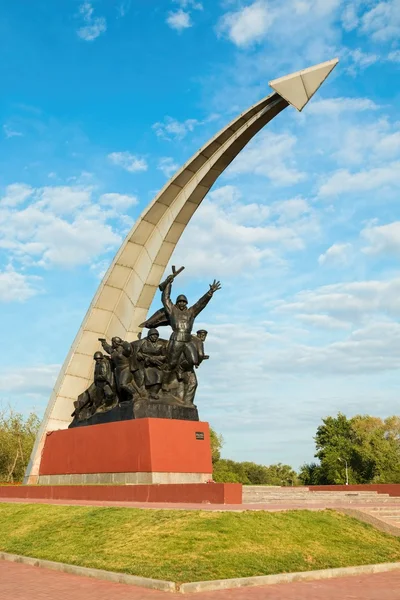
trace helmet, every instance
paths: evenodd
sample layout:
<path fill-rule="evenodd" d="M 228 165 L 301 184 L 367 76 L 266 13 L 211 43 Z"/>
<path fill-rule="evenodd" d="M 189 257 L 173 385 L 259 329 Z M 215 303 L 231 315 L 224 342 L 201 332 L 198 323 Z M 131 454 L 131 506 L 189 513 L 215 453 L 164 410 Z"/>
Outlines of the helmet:
<path fill-rule="evenodd" d="M 98 351 L 94 353 L 93 359 L 95 360 L 104 358 L 104 356 L 102 352 Z"/>
<path fill-rule="evenodd" d="M 184 295 L 179 295 L 177 298 L 176 303 L 177 303 L 181 301 L 186 301 L 184 302 L 188 303 L 188 300 L 186 296 Z"/>
<path fill-rule="evenodd" d="M 208 331 L 203 329 L 198 330 L 196 333 L 199 334 L 208 334 Z"/>
<path fill-rule="evenodd" d="M 147 337 L 151 337 L 153 335 L 157 335 L 157 337 L 159 337 L 159 333 L 157 329 L 155 328 L 153 328 L 148 331 Z"/>

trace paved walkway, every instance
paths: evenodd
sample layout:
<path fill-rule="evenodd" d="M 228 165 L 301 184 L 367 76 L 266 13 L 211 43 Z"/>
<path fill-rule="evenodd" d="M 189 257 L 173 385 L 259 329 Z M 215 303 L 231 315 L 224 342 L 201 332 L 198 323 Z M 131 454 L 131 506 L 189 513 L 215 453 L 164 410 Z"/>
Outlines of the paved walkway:
<path fill-rule="evenodd" d="M 391 504 L 390 501 L 384 504 L 377 502 L 378 503 L 353 504 L 349 502 L 329 502 L 325 501 L 308 503 L 304 502 L 299 502 L 283 503 L 275 502 L 255 504 L 233 504 L 229 505 L 200 503 L 196 504 L 172 503 L 153 503 L 97 501 L 70 500 L 28 499 L 14 498 L 0 498 L 0 503 L 50 504 L 59 505 L 125 507 L 129 508 L 152 509 L 183 510 L 227 511 L 232 511 L 241 512 L 249 510 L 255 511 L 259 510 L 270 511 L 282 511 L 295 509 L 314 510 L 322 510 L 326 508 L 339 508 L 369 509 L 383 506 L 386 508 L 399 507 L 399 504 Z"/>
<path fill-rule="evenodd" d="M 176 600 L 190 597 L 188 595 L 174 594 L 143 589 L 121 584 L 116 584 L 92 579 L 4 561 L 0 561 L 0 600 Z M 307 582 L 212 592 L 194 594 L 190 595 L 193 600 L 322 600 L 399 600 L 400 591 L 400 571 L 392 573 L 351 577 L 313 582 Z"/>

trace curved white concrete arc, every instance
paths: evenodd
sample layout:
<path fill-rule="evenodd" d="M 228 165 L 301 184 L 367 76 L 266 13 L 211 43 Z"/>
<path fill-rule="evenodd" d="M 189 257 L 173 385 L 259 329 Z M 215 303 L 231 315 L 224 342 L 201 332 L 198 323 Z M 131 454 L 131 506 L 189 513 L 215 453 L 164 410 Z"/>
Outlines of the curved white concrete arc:
<path fill-rule="evenodd" d="M 206 194 L 219 176 L 256 133 L 287 106 L 288 102 L 277 93 L 273 93 L 237 117 L 202 148 L 173 176 L 141 215 L 119 249 L 96 293 L 61 370 L 53 390 L 27 469 L 25 483 L 36 483 L 45 436 L 47 432 L 68 427 L 73 409 L 73 402 L 90 384 L 93 372 L 93 353 L 101 348 L 98 337 L 110 338 L 117 335 L 125 339 L 135 339 L 140 323 L 144 321 L 167 264 L 184 229 Z"/>

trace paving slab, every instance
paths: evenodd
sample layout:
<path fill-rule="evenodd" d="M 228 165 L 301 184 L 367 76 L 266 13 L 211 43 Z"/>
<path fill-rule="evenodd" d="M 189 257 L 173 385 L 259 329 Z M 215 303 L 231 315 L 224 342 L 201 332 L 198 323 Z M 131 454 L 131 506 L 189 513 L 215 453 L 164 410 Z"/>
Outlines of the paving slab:
<path fill-rule="evenodd" d="M 169 600 L 176 600 L 183 597 L 201 600 L 319 600 L 399 600 L 400 578 L 400 571 L 369 575 L 346 577 L 336 579 L 285 584 L 278 585 L 200 593 L 190 595 L 155 591 L 122 584 L 112 583 L 20 564 L 0 561 L 0 600 Z"/>

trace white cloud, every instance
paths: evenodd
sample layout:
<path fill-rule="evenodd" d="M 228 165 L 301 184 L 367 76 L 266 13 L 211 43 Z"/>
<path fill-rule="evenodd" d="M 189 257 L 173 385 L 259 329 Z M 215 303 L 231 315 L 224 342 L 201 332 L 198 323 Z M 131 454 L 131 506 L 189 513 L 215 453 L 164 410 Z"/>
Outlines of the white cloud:
<path fill-rule="evenodd" d="M 94 257 L 115 247 L 121 242 L 121 238 L 112 230 L 111 226 L 85 217 L 78 217 L 71 223 L 56 218 L 41 227 L 37 234 L 32 237 L 45 247 L 41 258 L 38 262 L 38 266 L 47 266 L 54 265 L 67 268 L 90 263 Z"/>
<path fill-rule="evenodd" d="M 157 122 L 152 126 L 157 136 L 167 140 L 175 139 L 176 140 L 180 140 L 184 138 L 188 133 L 193 131 L 195 127 L 203 123 L 195 119 L 187 119 L 183 121 L 179 121 L 171 117 L 167 116 L 164 120 L 164 122 Z"/>
<path fill-rule="evenodd" d="M 271 209 L 272 214 L 278 214 L 281 222 L 293 221 L 299 219 L 305 215 L 308 215 L 313 211 L 307 201 L 299 197 L 283 201 L 279 201 L 272 204 Z"/>
<path fill-rule="evenodd" d="M 34 190 L 29 186 L 21 183 L 12 184 L 6 187 L 6 195 L 0 199 L 0 207 L 5 206 L 15 206 L 22 203 L 31 196 Z"/>
<path fill-rule="evenodd" d="M 333 39 L 337 38 L 337 29 L 334 25 L 342 0 L 287 0 L 283 2 L 279 0 L 257 0 L 234 11 L 227 12 L 220 20 L 217 26 L 217 33 L 227 36 L 236 46 L 246 49 L 256 43 L 267 42 L 276 46 L 278 51 L 277 60 L 281 61 L 287 47 L 293 61 L 293 50 L 297 48 L 301 49 L 301 55 L 311 61 L 326 60 L 326 56 L 334 51 L 331 43 Z M 269 56 L 264 51 L 260 59 L 267 62 Z"/>
<path fill-rule="evenodd" d="M 235 276 L 243 272 L 251 275 L 254 271 L 266 265 L 283 268 L 286 266 L 284 256 L 287 252 L 302 250 L 305 246 L 305 241 L 316 234 L 318 225 L 312 212 L 296 221 L 286 222 L 288 213 L 294 210 L 283 203 L 271 207 L 257 203 L 241 204 L 240 193 L 234 186 L 223 186 L 210 193 L 186 230 L 174 254 L 175 263 L 183 262 L 190 271 L 198 276 L 208 275 L 212 266 L 217 264 L 220 277 Z M 278 217 L 285 217 L 282 223 Z"/>
<path fill-rule="evenodd" d="M 351 31 L 357 28 L 359 23 L 359 19 L 356 6 L 352 3 L 349 3 L 346 7 L 345 5 L 342 15 L 342 24 L 345 31 Z"/>
<path fill-rule="evenodd" d="M 263 0 L 256 0 L 255 2 L 236 11 L 225 14 L 221 19 L 218 26 L 218 31 L 226 36 L 236 45 L 240 47 L 245 47 L 263 39 L 266 33 L 272 24 L 274 19 L 267 3 Z"/>
<path fill-rule="evenodd" d="M 325 345 L 312 346 L 296 344 L 288 348 L 269 352 L 265 357 L 264 367 L 268 372 L 299 373 L 313 373 L 322 375 L 343 374 L 368 374 L 385 371 L 398 370 L 400 366 L 400 324 L 393 322 L 376 322 L 359 330 L 353 331 L 345 340 Z"/>
<path fill-rule="evenodd" d="M 393 317 L 397 319 L 400 315 L 400 307 L 398 300 L 400 289 L 400 278 L 396 278 L 388 280 L 369 280 L 350 283 L 339 283 L 323 286 L 313 290 L 305 290 L 296 294 L 292 300 L 279 302 L 276 307 L 277 314 L 321 314 L 330 316 L 341 321 L 347 321 L 352 323 L 371 322 L 371 317 L 377 320 L 378 316 Z"/>
<path fill-rule="evenodd" d="M 8 266 L 5 271 L 0 271 L 0 302 L 23 302 L 27 300 L 38 293 L 39 293 L 38 284 L 41 278 L 16 272 L 12 266 Z"/>
<path fill-rule="evenodd" d="M 319 256 L 318 261 L 320 265 L 335 265 L 344 266 L 348 264 L 350 259 L 352 249 L 352 245 L 348 243 L 344 243 L 342 244 L 334 244 L 324 253 Z"/>
<path fill-rule="evenodd" d="M 368 170 L 352 173 L 344 169 L 339 171 L 328 177 L 326 181 L 320 186 L 319 195 L 323 197 L 337 196 L 344 193 L 349 194 L 360 192 L 371 192 L 377 189 L 388 186 L 399 187 L 400 183 L 399 173 L 400 167 L 400 161 L 390 163 L 386 166 L 373 168 Z"/>
<path fill-rule="evenodd" d="M 380 2 L 370 10 L 364 13 L 361 20 L 361 30 L 365 33 L 371 36 L 372 39 L 377 42 L 383 42 L 399 38 L 400 34 L 400 4 L 398 0 L 389 0 L 385 2 Z"/>
<path fill-rule="evenodd" d="M 377 111 L 380 107 L 375 102 L 368 98 L 360 98 L 339 97 L 335 98 L 328 98 L 320 100 L 316 100 L 309 104 L 307 108 L 307 113 L 312 114 L 326 116 L 338 116 L 342 114 L 356 113 L 368 111 Z"/>
<path fill-rule="evenodd" d="M 190 8 L 196 10 L 203 10 L 203 6 L 201 2 L 199 2 L 196 0 L 172 0 L 176 3 L 179 4 L 181 8 Z"/>
<path fill-rule="evenodd" d="M 159 159 L 158 169 L 168 178 L 169 178 L 178 170 L 179 166 L 174 160 L 172 157 L 163 157 Z"/>
<path fill-rule="evenodd" d="M 117 8 L 118 13 L 119 17 L 123 18 L 124 17 L 127 15 L 131 7 L 131 0 L 122 0 L 122 1 Z"/>
<path fill-rule="evenodd" d="M 352 75 L 355 75 L 372 65 L 378 62 L 380 58 L 377 54 L 373 53 L 367 53 L 363 51 L 359 48 L 355 49 L 351 49 L 345 48 L 341 53 L 344 60 L 350 64 L 347 68 L 347 72 Z"/>
<path fill-rule="evenodd" d="M 91 3 L 86 0 L 79 8 L 79 12 L 85 24 L 77 30 L 77 35 L 82 39 L 86 41 L 93 41 L 106 31 L 107 27 L 106 19 L 103 17 L 94 17 L 94 11 L 93 7 Z"/>
<path fill-rule="evenodd" d="M 166 21 L 169 26 L 170 27 L 180 32 L 188 28 L 192 27 L 193 24 L 191 20 L 190 13 L 185 11 L 181 9 L 176 10 L 178 11 L 171 11 L 168 15 Z"/>
<path fill-rule="evenodd" d="M 39 209 L 47 209 L 59 215 L 66 215 L 74 213 L 77 210 L 89 205 L 91 200 L 91 188 L 63 186 L 46 186 L 37 191 L 35 195 L 36 199 L 35 207 Z"/>
<path fill-rule="evenodd" d="M 118 166 L 129 172 L 135 172 L 146 171 L 148 168 L 147 162 L 144 158 L 134 155 L 127 151 L 122 152 L 113 152 L 108 154 L 108 158 L 113 164 Z"/>
<path fill-rule="evenodd" d="M 193 22 L 191 16 L 191 10 L 203 11 L 203 7 L 202 3 L 195 0 L 173 0 L 175 4 L 179 4 L 179 9 L 174 11 L 170 11 L 166 20 L 167 24 L 172 28 L 180 32 L 193 26 Z"/>
<path fill-rule="evenodd" d="M 0 247 L 6 251 L 10 257 L 21 262 L 25 266 L 49 267 L 55 265 L 63 267 L 71 267 L 83 264 L 88 264 L 98 256 L 117 246 L 121 240 L 121 232 L 114 229 L 108 220 L 124 218 L 119 212 L 132 205 L 137 201 L 134 197 L 120 194 L 102 194 L 99 204 L 93 201 L 93 188 L 81 186 L 60 186 L 32 189 L 22 184 L 15 184 L 7 189 L 6 203 L 0 203 Z M 32 198 L 28 205 L 19 206 L 28 196 Z"/>
<path fill-rule="evenodd" d="M 376 255 L 381 254 L 399 256 L 400 254 L 400 220 L 386 225 L 377 226 L 365 228 L 361 233 L 361 236 L 370 244 L 362 249 L 366 254 Z"/>
<path fill-rule="evenodd" d="M 297 314 L 296 319 L 300 320 L 305 324 L 309 326 L 326 330 L 338 330 L 349 329 L 350 323 L 338 319 L 327 315 L 321 314 Z"/>
<path fill-rule="evenodd" d="M 117 212 L 126 210 L 138 204 L 138 200 L 135 196 L 116 193 L 108 193 L 101 195 L 99 200 L 101 205 L 106 206 L 113 208 Z"/>
<path fill-rule="evenodd" d="M 293 156 L 297 139 L 294 135 L 286 133 L 278 134 L 266 130 L 263 132 L 244 149 L 233 162 L 227 172 L 228 176 L 243 174 L 255 174 L 267 177 L 273 184 L 282 186 L 293 185 L 305 179 L 305 173 L 301 172 L 296 168 Z"/>
<path fill-rule="evenodd" d="M 391 124 L 385 117 L 375 121 L 366 122 L 358 124 L 346 124 L 341 133 L 338 142 L 339 149 L 335 153 L 335 157 L 343 164 L 350 165 L 363 164 L 365 168 L 366 166 L 375 167 L 383 165 L 387 165 L 389 161 L 400 157 L 400 124 Z"/>
<path fill-rule="evenodd" d="M 396 50 L 389 53 L 388 58 L 389 61 L 397 63 L 400 63 L 400 50 Z"/>
<path fill-rule="evenodd" d="M 31 366 L 24 365 L 24 369 L 19 366 L 0 370 L 0 391 L 14 394 L 50 394 L 59 372 L 61 365 L 55 364 Z"/>
<path fill-rule="evenodd" d="M 8 124 L 4 124 L 3 127 L 4 134 L 6 138 L 18 137 L 22 137 L 23 135 L 23 133 L 14 129 L 9 125 Z"/>

